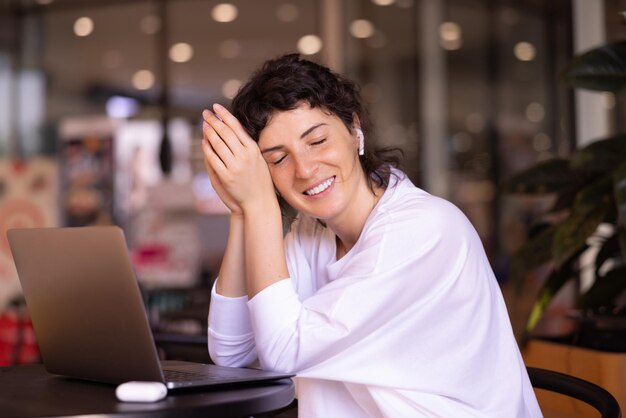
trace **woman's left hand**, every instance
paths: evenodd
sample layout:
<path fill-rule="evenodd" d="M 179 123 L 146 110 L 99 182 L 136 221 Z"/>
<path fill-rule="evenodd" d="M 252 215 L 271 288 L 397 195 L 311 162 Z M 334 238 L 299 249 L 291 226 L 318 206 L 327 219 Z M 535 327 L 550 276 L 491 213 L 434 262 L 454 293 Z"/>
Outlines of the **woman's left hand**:
<path fill-rule="evenodd" d="M 255 208 L 266 208 L 268 202 L 276 202 L 277 200 L 267 164 L 263 158 L 256 142 L 250 137 L 241 124 L 229 111 L 219 104 L 214 104 L 213 109 L 215 114 L 207 110 L 203 111 L 203 132 L 205 140 L 210 146 L 203 146 L 206 161 L 210 166 L 219 179 L 224 190 L 241 208 L 244 213 Z"/>

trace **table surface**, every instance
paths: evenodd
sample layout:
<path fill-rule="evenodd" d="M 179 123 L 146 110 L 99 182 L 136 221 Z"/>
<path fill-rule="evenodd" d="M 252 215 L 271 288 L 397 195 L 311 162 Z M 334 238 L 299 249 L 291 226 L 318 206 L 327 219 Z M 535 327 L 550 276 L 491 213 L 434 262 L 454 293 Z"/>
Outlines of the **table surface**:
<path fill-rule="evenodd" d="M 231 417 L 248 416 L 280 409 L 291 404 L 295 394 L 293 382 L 289 379 L 238 386 L 182 390 L 171 392 L 164 400 L 153 403 L 129 403 L 119 402 L 115 396 L 115 386 L 67 378 L 49 374 L 42 365 L 34 365 L 7 367 L 0 367 L 0 417 L 20 418 L 25 417 L 50 417 L 75 416 L 99 418 L 112 417 L 118 418 L 151 417 L 157 418 L 174 417 Z"/>

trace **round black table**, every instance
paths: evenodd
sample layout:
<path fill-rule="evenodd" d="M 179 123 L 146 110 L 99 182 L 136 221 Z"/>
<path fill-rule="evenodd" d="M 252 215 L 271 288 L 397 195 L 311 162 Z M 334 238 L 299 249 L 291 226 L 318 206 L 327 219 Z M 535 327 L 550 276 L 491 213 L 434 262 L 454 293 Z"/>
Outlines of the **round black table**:
<path fill-rule="evenodd" d="M 60 417 L 75 416 L 98 418 L 112 417 L 119 418 L 155 418 L 178 417 L 190 418 L 199 417 L 205 418 L 216 417 L 247 417 L 281 409 L 287 406 L 293 401 L 295 393 L 292 379 L 283 379 L 275 381 L 224 387 L 174 391 L 161 401 L 153 403 L 129 403 L 119 402 L 115 396 L 115 386 L 72 379 L 48 374 L 42 365 L 0 367 L 0 417 L 20 418 L 25 417 Z"/>

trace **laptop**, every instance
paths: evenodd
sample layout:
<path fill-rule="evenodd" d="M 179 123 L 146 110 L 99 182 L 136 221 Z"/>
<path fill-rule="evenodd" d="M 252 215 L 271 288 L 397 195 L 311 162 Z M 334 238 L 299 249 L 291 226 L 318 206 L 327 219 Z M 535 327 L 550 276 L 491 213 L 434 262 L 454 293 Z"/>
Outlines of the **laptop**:
<path fill-rule="evenodd" d="M 235 368 L 206 364 L 176 361 L 160 361 L 157 352 L 141 294 L 131 262 L 122 229 L 116 226 L 12 229 L 6 232 L 45 368 L 49 373 L 94 381 L 118 384 L 128 381 L 159 381 L 165 383 L 168 389 L 247 383 L 285 378 L 294 375 L 244 368 Z"/>

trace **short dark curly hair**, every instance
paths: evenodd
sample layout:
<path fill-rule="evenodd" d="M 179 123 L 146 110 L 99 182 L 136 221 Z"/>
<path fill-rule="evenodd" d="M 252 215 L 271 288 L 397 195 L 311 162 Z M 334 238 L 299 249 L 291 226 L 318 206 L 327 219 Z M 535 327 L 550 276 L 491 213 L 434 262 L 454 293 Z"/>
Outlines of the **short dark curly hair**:
<path fill-rule="evenodd" d="M 371 150 L 372 123 L 359 91 L 357 84 L 342 75 L 333 72 L 328 68 L 311 61 L 301 58 L 299 54 L 287 54 L 264 63 L 241 88 L 232 101 L 231 111 L 255 141 L 259 141 L 259 135 L 275 112 L 293 110 L 303 103 L 307 103 L 313 108 L 319 108 L 339 117 L 351 133 L 355 114 L 366 139 L 365 155 L 360 156 L 360 161 L 368 179 L 370 187 L 373 191 L 374 184 L 384 188 L 388 186 L 392 167 L 398 167 L 400 150 L 388 148 L 375 150 Z"/>

